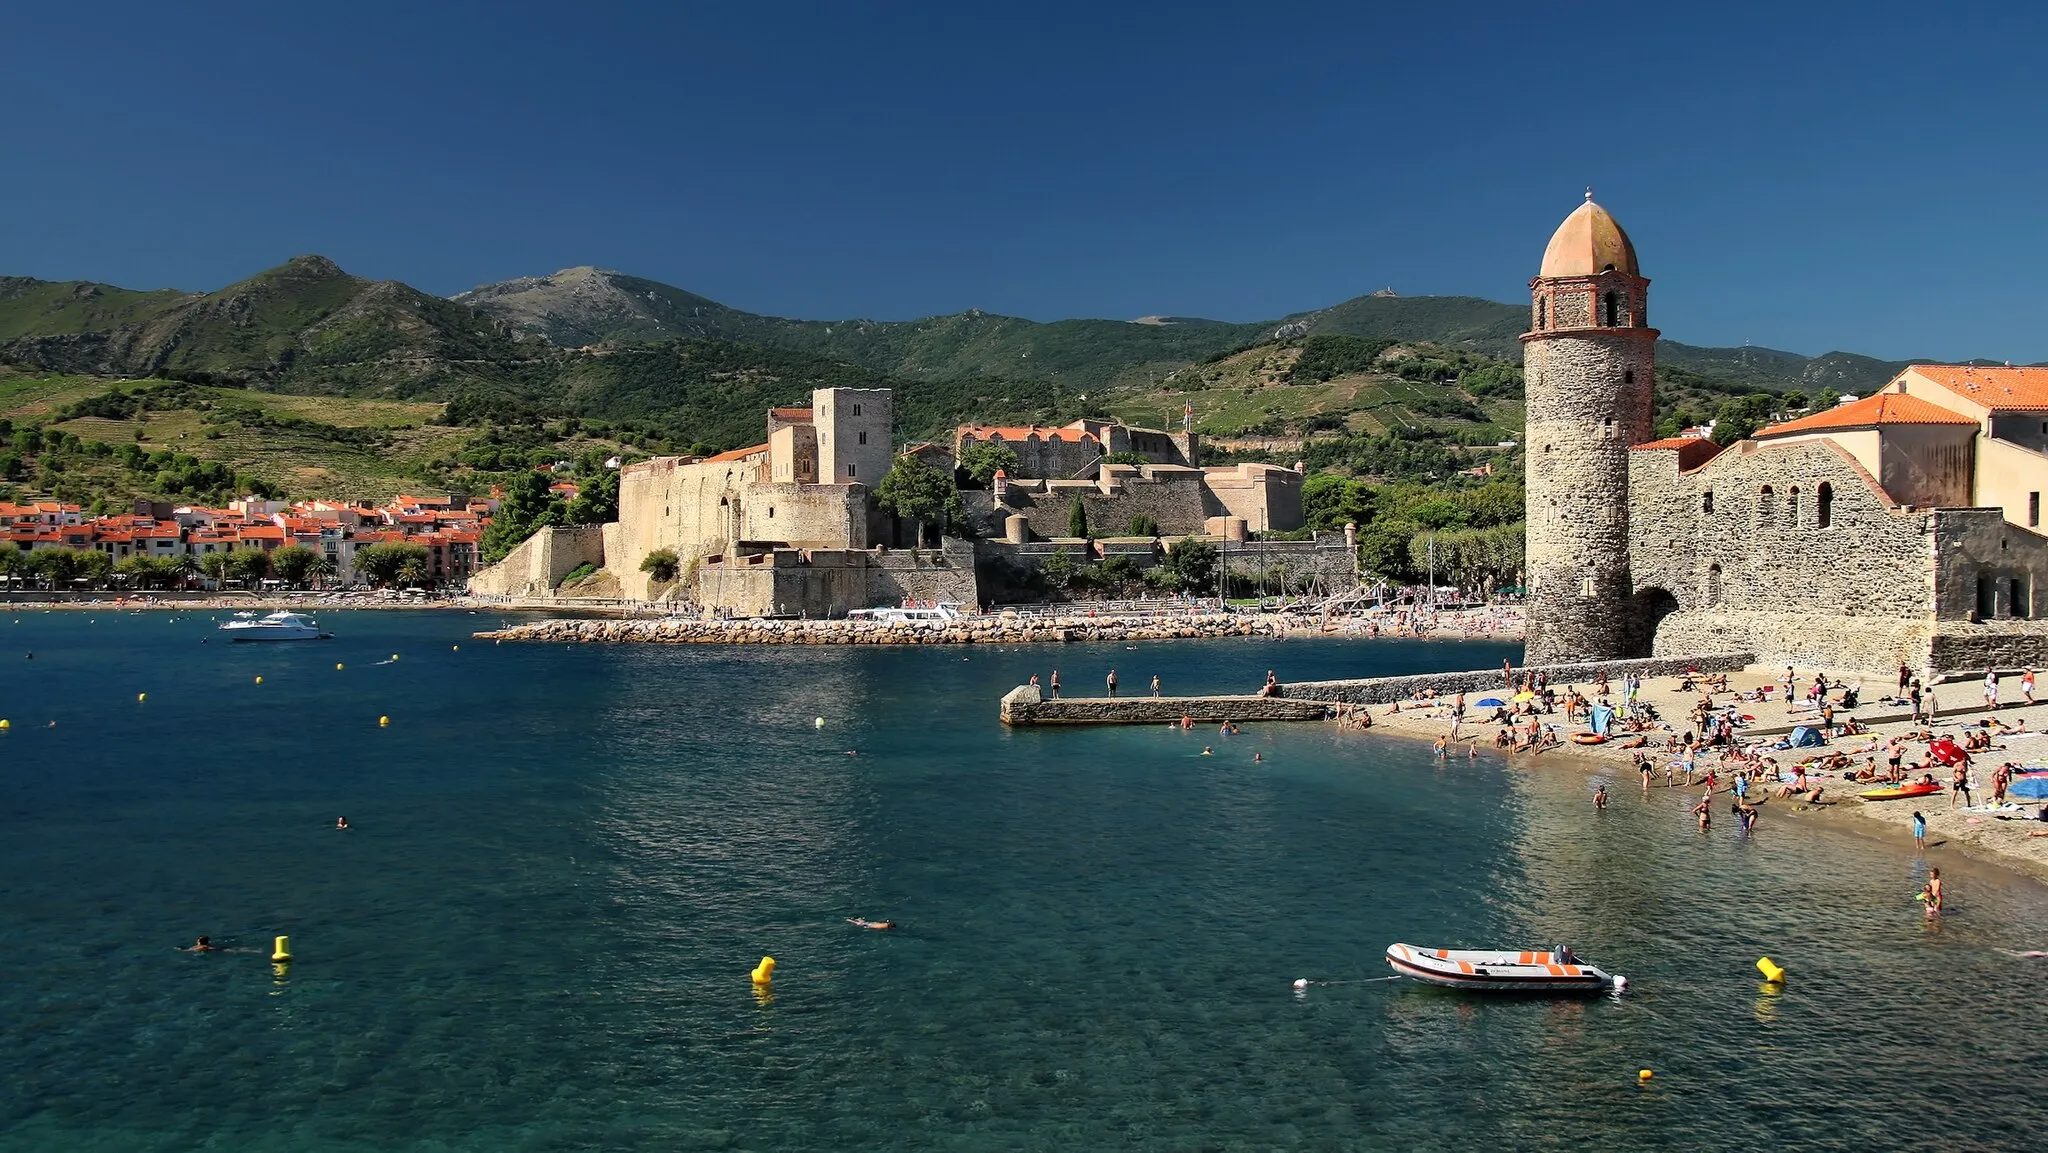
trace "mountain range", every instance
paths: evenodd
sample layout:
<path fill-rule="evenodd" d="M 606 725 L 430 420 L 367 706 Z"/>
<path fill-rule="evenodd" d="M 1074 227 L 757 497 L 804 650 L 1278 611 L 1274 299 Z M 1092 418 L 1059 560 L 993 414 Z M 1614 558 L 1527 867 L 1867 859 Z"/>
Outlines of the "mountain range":
<path fill-rule="evenodd" d="M 955 397 L 1018 401 L 1150 386 L 1181 368 L 1264 342 L 1318 333 L 1421 341 L 1518 362 L 1526 307 L 1470 297 L 1404 297 L 1379 292 L 1310 312 L 1252 324 L 1157 316 L 1135 321 L 1081 319 L 1041 322 L 972 311 L 908 321 L 786 319 L 749 313 L 656 281 L 587 267 L 486 285 L 447 300 L 401 284 L 353 277 L 322 256 L 303 256 L 215 292 L 139 291 L 90 282 L 0 278 L 0 362 L 53 372 L 129 377 L 161 376 L 287 392 L 443 400 L 481 394 L 559 410 L 635 415 L 659 411 L 671 398 L 643 366 L 634 370 L 630 404 L 614 398 L 619 354 L 682 341 L 691 362 L 715 361 L 725 374 L 744 371 L 746 356 L 710 347 L 734 343 L 777 352 L 772 376 L 790 388 L 855 367 L 914 392 L 923 381 Z M 1887 381 L 1905 364 L 1840 352 L 1814 357 L 1761 348 L 1706 348 L 1661 341 L 1659 364 L 1689 371 L 1728 389 L 1866 391 Z"/>

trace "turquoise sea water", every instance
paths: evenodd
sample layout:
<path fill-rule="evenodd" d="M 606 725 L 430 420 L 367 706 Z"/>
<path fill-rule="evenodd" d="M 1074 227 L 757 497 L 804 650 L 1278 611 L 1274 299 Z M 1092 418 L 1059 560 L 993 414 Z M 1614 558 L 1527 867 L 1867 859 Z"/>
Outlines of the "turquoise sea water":
<path fill-rule="evenodd" d="M 1326 641 L 917 649 L 496 647 L 466 635 L 497 618 L 425 613 L 333 614 L 325 644 L 227 646 L 198 618 L 23 613 L 0 624 L 0 932 L 11 945 L 0 991 L 0 1150 L 1171 1149 L 1593 1147 L 2037 1148 L 2041 963 L 2006 952 L 2048 947 L 2048 894 L 1997 872 L 1944 860 L 1952 911 L 1930 926 L 1910 899 L 1923 874 L 1908 846 L 1823 833 L 1766 810 L 1756 834 L 1692 831 L 1680 794 L 1613 782 L 1614 808 L 1596 815 L 1583 769 L 1433 761 L 1427 747 L 1311 726 L 1254 726 L 1238 737 L 1150 728 L 1005 731 L 994 719 L 999 693 L 1057 662 L 1070 691 L 1094 691 L 1113 662 L 1128 692 L 1159 672 L 1170 692 L 1254 688 L 1271 667 L 1287 679 L 1499 664 L 1504 646 Z M 1564 941 L 1634 982 L 1622 1000 L 1483 1000 L 1381 978 L 1390 941 L 1533 947 Z M 1752 962 L 1767 952 L 1792 972 L 1781 995 L 1762 992 Z M 756 997 L 746 975 L 764 953 L 780 961 L 771 997 Z M 298 960 L 279 976 L 266 959 L 273 934 L 289 933 Z M 200 957 L 173 950 L 200 932 L 244 951 Z M 899 932 L 861 932 L 846 916 L 895 917 Z"/>

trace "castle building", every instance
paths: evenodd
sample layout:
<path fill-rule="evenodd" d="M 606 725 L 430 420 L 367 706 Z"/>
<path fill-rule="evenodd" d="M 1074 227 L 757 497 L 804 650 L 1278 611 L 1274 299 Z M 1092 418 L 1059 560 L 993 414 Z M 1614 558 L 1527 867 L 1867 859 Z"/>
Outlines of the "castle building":
<path fill-rule="evenodd" d="M 2041 536 L 2040 497 L 2048 488 L 2048 369 L 1916 365 L 1874 395 L 1774 425 L 1726 448 L 1699 436 L 1651 440 L 1654 331 L 1646 326 L 1646 287 L 1632 245 L 1613 218 L 1589 200 L 1559 226 L 1532 287 L 1531 331 L 1524 336 L 1528 401 L 1528 663 L 1653 656 L 1751 653 L 1758 661 L 1890 673 L 1900 665 L 1940 672 L 2048 663 L 2048 633 L 2038 588 L 2048 569 L 2048 537 Z"/>

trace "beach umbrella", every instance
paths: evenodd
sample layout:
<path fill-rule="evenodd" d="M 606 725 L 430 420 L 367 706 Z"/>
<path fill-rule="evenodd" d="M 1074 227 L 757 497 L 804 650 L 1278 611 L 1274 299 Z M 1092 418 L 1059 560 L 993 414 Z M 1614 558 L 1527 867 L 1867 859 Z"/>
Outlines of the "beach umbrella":
<path fill-rule="evenodd" d="M 1532 691 L 1525 690 L 1516 694 L 1513 699 L 1517 702 L 1526 702 L 1533 699 L 1536 694 Z"/>
<path fill-rule="evenodd" d="M 1504 707 L 1505 702 L 1497 697 L 1480 698 L 1476 703 L 1477 707 Z"/>
<path fill-rule="evenodd" d="M 2008 785 L 2007 795 L 2015 798 L 2041 800 L 2048 800 L 2048 774 L 2020 776 Z"/>

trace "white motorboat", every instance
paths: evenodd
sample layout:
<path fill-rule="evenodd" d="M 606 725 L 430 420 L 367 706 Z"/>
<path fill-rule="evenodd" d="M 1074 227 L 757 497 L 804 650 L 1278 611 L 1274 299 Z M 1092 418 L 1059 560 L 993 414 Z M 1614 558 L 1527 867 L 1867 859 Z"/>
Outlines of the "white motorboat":
<path fill-rule="evenodd" d="M 1623 991 L 1627 979 L 1581 961 L 1567 947 L 1549 951 L 1429 949 L 1397 943 L 1387 947 L 1387 961 L 1397 973 L 1437 985 L 1488 991 L 1517 991 L 1541 993 Z"/>
<path fill-rule="evenodd" d="M 945 624 L 963 619 L 962 604 L 955 602 L 923 602 L 904 606 L 851 610 L 847 615 L 850 620 L 863 620 L 892 625 Z"/>
<path fill-rule="evenodd" d="M 322 632 L 315 621 L 301 614 L 289 611 L 277 611 L 257 619 L 253 613 L 237 614 L 237 619 L 221 623 L 218 627 L 233 642 L 329 639 L 332 634 Z"/>

